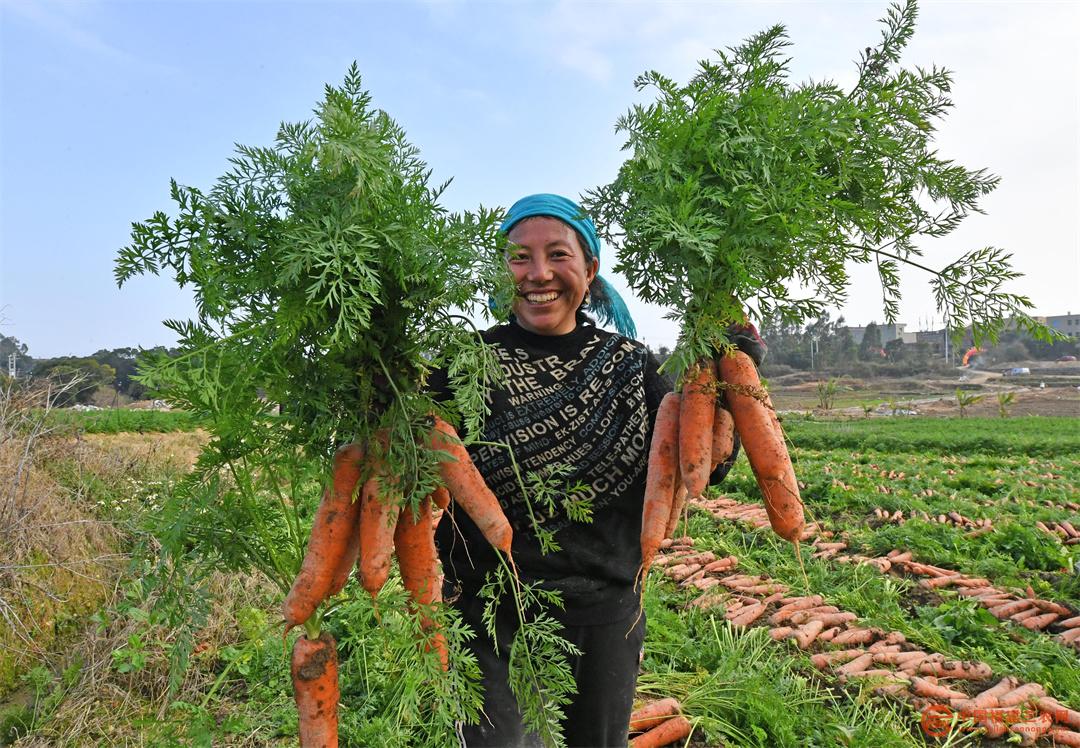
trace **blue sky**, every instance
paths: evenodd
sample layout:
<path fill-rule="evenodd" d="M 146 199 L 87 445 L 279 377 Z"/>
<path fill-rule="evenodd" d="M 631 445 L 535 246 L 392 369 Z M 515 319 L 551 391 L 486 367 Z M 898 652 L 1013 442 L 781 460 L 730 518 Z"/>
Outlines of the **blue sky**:
<path fill-rule="evenodd" d="M 574 196 L 611 178 L 621 160 L 613 122 L 640 96 L 632 88 L 633 77 L 650 67 L 685 81 L 700 58 L 777 22 L 786 24 L 793 43 L 793 77 L 852 81 L 857 50 L 877 42 L 885 2 L 719 3 L 240 2 L 129 2 L 0 0 L 0 333 L 20 338 L 35 357 L 90 353 L 102 348 L 172 343 L 160 320 L 192 316 L 191 298 L 167 279 L 137 278 L 118 291 L 111 275 L 114 253 L 127 242 L 131 222 L 169 208 L 168 179 L 205 188 L 223 171 L 234 144 L 269 145 L 280 122 L 307 119 L 326 82 L 338 82 L 355 59 L 376 102 L 401 123 L 440 178 L 455 177 L 444 201 L 451 210 L 508 204 L 525 193 L 548 190 Z M 906 63 L 946 66 L 955 72 L 954 109 L 939 133 L 940 152 L 969 167 L 984 167 L 1004 178 L 1001 186 L 954 236 L 924 245 L 930 264 L 942 266 L 968 249 L 991 244 L 1011 250 L 1024 277 L 1011 288 L 1034 298 L 1037 314 L 1080 312 L 1080 11 L 1078 3 L 925 3 Z M 844 315 L 853 325 L 883 318 L 874 274 L 857 272 Z M 905 273 L 901 319 L 913 329 L 931 323 L 934 312 L 924 277 Z M 676 331 L 660 309 L 630 301 L 643 340 L 654 346 L 673 343 Z M 615 260 L 603 254 L 601 271 Z"/>

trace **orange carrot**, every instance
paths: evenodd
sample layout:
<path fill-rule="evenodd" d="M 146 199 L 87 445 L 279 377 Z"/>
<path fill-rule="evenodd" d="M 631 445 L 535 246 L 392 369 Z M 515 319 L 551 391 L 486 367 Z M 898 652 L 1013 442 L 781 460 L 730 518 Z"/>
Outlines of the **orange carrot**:
<path fill-rule="evenodd" d="M 839 634 L 834 638 L 833 642 L 837 644 L 867 644 L 878 638 L 882 633 L 879 629 L 852 628 Z"/>
<path fill-rule="evenodd" d="M 687 500 L 688 494 L 678 475 L 675 482 L 675 491 L 667 524 L 665 528 L 665 537 L 671 537 L 675 531 L 684 509 Z"/>
<path fill-rule="evenodd" d="M 338 744 L 338 710 L 339 692 L 336 644 L 329 632 L 323 631 L 319 638 L 314 640 L 302 636 L 297 639 L 292 650 L 291 675 L 295 700 L 299 715 L 299 733 L 300 745 L 304 748 L 335 748 Z"/>
<path fill-rule="evenodd" d="M 630 715 L 629 732 L 642 732 L 650 730 L 665 721 L 672 716 L 681 713 L 681 704 L 677 699 L 668 697 L 644 705 Z"/>
<path fill-rule="evenodd" d="M 824 629 L 826 625 L 819 619 L 807 622 L 795 630 L 794 640 L 800 649 L 807 649 Z"/>
<path fill-rule="evenodd" d="M 721 356 L 718 362 L 721 379 L 732 387 L 725 395 L 746 454 L 765 500 L 765 505 L 773 530 L 786 540 L 797 542 L 804 528 L 803 508 L 797 482 L 779 423 L 770 404 L 763 403 L 750 394 L 762 391 L 760 381 L 752 360 L 744 353 L 737 351 L 732 355 Z"/>
<path fill-rule="evenodd" d="M 917 695 L 941 700 L 947 703 L 951 699 L 968 699 L 967 694 L 946 687 L 938 684 L 927 678 L 917 677 L 911 677 L 911 690 Z"/>
<path fill-rule="evenodd" d="M 1001 708 L 1010 707 L 1019 705 L 1032 700 L 1036 700 L 1046 696 L 1045 690 L 1039 683 L 1029 683 L 1021 685 L 1005 694 L 998 697 L 998 703 Z"/>
<path fill-rule="evenodd" d="M 455 460 L 440 462 L 440 469 L 443 479 L 457 503 L 473 521 L 490 544 L 509 556 L 511 549 L 513 532 L 498 501 L 475 466 L 453 427 L 440 418 L 435 416 L 431 447 L 450 454 Z"/>
<path fill-rule="evenodd" d="M 989 667 L 983 663 L 975 662 L 947 661 L 924 661 L 919 665 L 918 672 L 924 675 L 932 675 L 938 677 L 945 677 L 960 678 L 972 680 L 984 680 L 992 677 L 992 672 Z"/>
<path fill-rule="evenodd" d="M 360 580 L 365 590 L 374 598 L 385 584 L 389 574 L 395 528 L 400 504 L 396 499 L 397 490 L 389 484 L 392 479 L 377 474 L 366 481 L 362 491 L 360 527 L 362 552 L 359 559 L 358 568 Z"/>
<path fill-rule="evenodd" d="M 307 549 L 299 572 L 283 605 L 286 631 L 307 621 L 316 609 L 327 597 L 340 591 L 346 581 L 355 556 L 354 547 L 358 535 L 357 526 L 360 504 L 353 501 L 353 495 L 360 476 L 365 451 L 358 445 L 350 444 L 338 450 L 334 457 L 332 486 L 326 489 L 315 516 Z M 344 565 L 344 579 L 340 572 Z"/>
<path fill-rule="evenodd" d="M 789 602 L 779 609 L 770 617 L 769 621 L 774 624 L 778 624 L 784 622 L 795 613 L 804 610 L 813 608 L 822 604 L 823 600 L 821 596 L 813 595 L 813 596 L 797 598 Z"/>
<path fill-rule="evenodd" d="M 1080 711 L 1070 709 L 1053 698 L 1045 696 L 1037 699 L 1038 708 L 1043 712 L 1050 713 L 1055 721 L 1060 722 L 1074 728 L 1080 729 Z"/>
<path fill-rule="evenodd" d="M 678 447 L 679 463 L 684 485 L 690 497 L 700 497 L 708 484 L 712 454 L 713 421 L 716 407 L 716 378 L 714 364 L 710 361 L 701 361 L 689 370 L 684 380 L 679 417 L 679 432 Z"/>
<path fill-rule="evenodd" d="M 1080 733 L 1061 728 L 1053 727 L 1048 730 L 1047 736 L 1051 738 L 1054 745 L 1066 746 L 1071 747 L 1080 748 Z"/>
<path fill-rule="evenodd" d="M 394 534 L 394 543 L 403 584 L 410 596 L 412 607 L 420 612 L 422 629 L 430 631 L 437 626 L 427 612 L 431 606 L 441 601 L 441 587 L 439 577 L 439 566 L 431 519 L 432 503 L 426 497 L 420 504 L 419 513 L 414 514 L 408 506 L 402 508 Z M 444 671 L 448 669 L 448 656 L 445 639 L 442 633 L 435 629 L 426 645 L 429 652 L 433 649 L 437 652 Z"/>
<path fill-rule="evenodd" d="M 990 608 L 989 612 L 996 617 L 1003 619 L 1022 611 L 1032 606 L 1031 601 L 1026 599 L 1020 599 L 1001 605 Z"/>
<path fill-rule="evenodd" d="M 1059 618 L 1059 614 L 1052 612 L 1034 616 L 1023 621 L 1022 625 L 1027 628 L 1033 630 L 1041 630 Z"/>
<path fill-rule="evenodd" d="M 759 619 L 765 612 L 767 608 L 764 604 L 758 603 L 759 604 L 749 605 L 739 609 L 738 614 L 730 618 L 732 625 L 738 627 L 746 627 L 751 625 Z"/>
<path fill-rule="evenodd" d="M 1006 676 L 994 686 L 980 693 L 972 699 L 972 706 L 979 709 L 997 708 L 999 705 L 999 698 L 1004 695 L 1012 691 L 1018 686 L 1018 682 L 1014 677 Z"/>
<path fill-rule="evenodd" d="M 674 496 L 677 441 L 678 437 L 681 397 L 676 393 L 672 392 L 665 395 L 657 412 L 650 449 L 643 509 L 641 537 L 642 563 L 639 578 L 644 578 L 663 540 Z"/>
<path fill-rule="evenodd" d="M 856 657 L 844 665 L 840 666 L 837 670 L 838 675 L 850 675 L 854 673 L 864 671 L 873 664 L 873 654 L 868 652 Z"/>
<path fill-rule="evenodd" d="M 1053 721 L 1050 715 L 1045 713 L 1025 722 L 1013 723 L 1008 726 L 1009 731 L 1015 734 L 1020 735 L 1021 739 L 1020 745 L 1029 746 L 1035 744 L 1037 740 L 1050 730 L 1053 725 Z"/>
<path fill-rule="evenodd" d="M 729 459 L 734 449 L 735 424 L 730 412 L 717 401 L 713 421 L 713 436 L 712 447 L 711 470 L 715 471 L 718 466 Z"/>
<path fill-rule="evenodd" d="M 445 510 L 449 507 L 450 496 L 448 491 L 445 486 L 438 486 L 429 496 L 437 508 L 441 510 Z"/>
<path fill-rule="evenodd" d="M 680 715 L 671 718 L 649 731 L 644 733 L 630 741 L 630 748 L 660 748 L 685 739 L 692 733 L 692 726 L 686 718 Z"/>

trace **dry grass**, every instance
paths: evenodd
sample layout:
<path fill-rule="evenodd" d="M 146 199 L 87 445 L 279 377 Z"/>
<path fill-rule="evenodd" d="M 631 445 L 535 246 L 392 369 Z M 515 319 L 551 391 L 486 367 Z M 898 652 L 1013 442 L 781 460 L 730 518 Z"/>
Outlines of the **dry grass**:
<path fill-rule="evenodd" d="M 199 648 L 177 694 L 170 696 L 168 689 L 168 667 L 158 644 L 147 648 L 153 654 L 143 669 L 129 674 L 118 673 L 113 666 L 113 652 L 124 646 L 132 634 L 167 639 L 171 632 L 163 628 L 150 629 L 129 619 L 109 626 L 103 631 L 90 631 L 74 649 L 73 657 L 83 663 L 78 680 L 65 694 L 57 709 L 42 727 L 12 744 L 12 748 L 99 745 L 135 747 L 161 745 L 166 733 L 176 738 L 176 722 L 167 722 L 170 706 L 177 700 L 197 705 L 217 687 L 214 710 L 222 715 L 243 705 L 230 698 L 227 687 L 216 683 L 221 648 L 240 644 L 246 636 L 237 624 L 239 609 L 265 607 L 265 590 L 258 578 L 219 574 L 211 582 L 211 592 L 215 602 L 209 625 L 199 632 Z M 238 735 L 231 740 L 214 744 L 248 748 L 267 745 L 265 737 Z"/>
<path fill-rule="evenodd" d="M 0 615 L 4 625 L 0 627 L 0 695 L 15 685 L 17 674 L 45 661 L 70 621 L 91 611 L 104 599 L 123 558 L 116 550 L 118 537 L 115 529 L 78 502 L 45 470 L 58 437 L 44 428 L 48 392 L 6 389 L 0 393 Z"/>

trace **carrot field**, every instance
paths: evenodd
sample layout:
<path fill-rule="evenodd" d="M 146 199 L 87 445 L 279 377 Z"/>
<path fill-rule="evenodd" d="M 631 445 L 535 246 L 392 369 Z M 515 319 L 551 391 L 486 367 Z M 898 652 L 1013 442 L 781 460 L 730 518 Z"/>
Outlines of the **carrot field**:
<path fill-rule="evenodd" d="M 902 419 L 819 421 L 789 418 L 784 424 L 793 444 L 809 523 L 798 560 L 791 546 L 773 536 L 748 468 L 741 462 L 718 495 L 697 504 L 688 519 L 692 544 L 668 550 L 671 560 L 655 573 L 651 624 L 642 690 L 681 697 L 699 724 L 701 745 L 858 745 L 993 744 L 993 740 L 1052 746 L 1056 729 L 1079 730 L 1080 683 L 1079 548 L 1075 525 L 1080 521 L 1080 434 L 1073 419 Z M 964 704 L 1010 677 L 1014 696 L 965 711 Z M 702 572 L 711 561 L 734 556 L 738 565 L 718 573 Z M 814 595 L 818 615 L 783 613 Z M 1057 732 L 1062 745 L 1075 737 Z"/>
<path fill-rule="evenodd" d="M 1080 681 L 1075 618 L 1080 612 L 1080 544 L 1075 539 L 1080 522 L 1080 429 L 1068 418 L 888 418 L 828 420 L 789 416 L 785 420 L 809 522 L 799 553 L 770 531 L 753 477 L 742 458 L 724 484 L 693 505 L 677 535 L 693 538 L 663 550 L 646 586 L 648 633 L 639 686 L 641 701 L 676 696 L 694 727 L 690 746 L 878 746 L 1053 744 L 1050 729 L 1079 731 Z M 296 745 L 296 719 L 289 682 L 286 642 L 281 639 L 279 592 L 223 550 L 217 572 L 208 578 L 186 578 L 182 559 L 155 556 L 155 534 L 176 530 L 177 517 L 161 517 L 161 506 L 182 475 L 174 455 L 192 455 L 192 440 L 206 439 L 177 417 L 178 432 L 98 434 L 61 432 L 42 437 L 35 469 L 58 495 L 83 507 L 83 520 L 110 527 L 108 590 L 93 607 L 55 615 L 62 629 L 54 644 L 20 660 L 3 698 L 3 741 L 18 745 Z M 340 642 L 342 745 L 359 746 L 452 745 L 446 726 L 434 719 L 429 706 L 440 698 L 427 663 L 413 644 L 415 620 L 404 614 L 404 592 L 394 576 L 375 602 L 352 580 L 327 613 L 326 626 Z M 964 715 L 964 704 L 997 686 L 1005 702 Z M 449 625 L 451 643 L 467 634 Z"/>

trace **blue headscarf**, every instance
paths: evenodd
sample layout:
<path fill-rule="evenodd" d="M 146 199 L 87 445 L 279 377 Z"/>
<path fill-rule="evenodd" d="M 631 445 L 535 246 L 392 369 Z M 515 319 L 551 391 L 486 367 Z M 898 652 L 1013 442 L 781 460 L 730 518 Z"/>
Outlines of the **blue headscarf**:
<path fill-rule="evenodd" d="M 575 202 L 555 194 L 541 193 L 524 197 L 511 206 L 500 228 L 501 233 L 508 234 L 515 224 L 526 218 L 537 216 L 545 216 L 557 218 L 576 230 L 586 243 L 585 249 L 588 255 L 599 260 L 601 247 L 594 223 Z M 636 327 L 622 298 L 606 279 L 597 274 L 593 282 L 599 285 L 600 291 L 588 306 L 601 324 L 612 324 L 624 337 L 636 338 Z"/>

